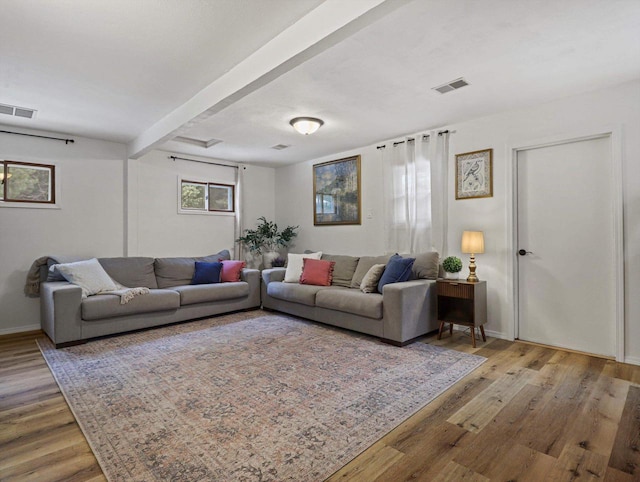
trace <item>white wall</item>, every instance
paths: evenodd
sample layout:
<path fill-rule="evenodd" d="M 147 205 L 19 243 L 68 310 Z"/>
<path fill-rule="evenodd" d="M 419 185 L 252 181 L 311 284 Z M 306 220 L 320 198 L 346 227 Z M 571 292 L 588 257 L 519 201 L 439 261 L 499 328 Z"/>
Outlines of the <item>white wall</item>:
<path fill-rule="evenodd" d="M 173 256 L 198 256 L 212 254 L 224 249 L 234 253 L 234 241 L 239 234 L 235 233 L 235 219 L 233 215 L 223 214 L 178 214 L 178 179 L 236 184 L 236 168 L 181 160 L 169 160 L 170 153 L 162 151 L 153 151 L 137 160 L 128 159 L 128 218 L 129 236 L 128 255 L 160 257 Z M 261 167 L 241 165 L 243 176 L 242 208 L 246 223 L 252 224 L 257 217 L 264 215 L 273 220 L 274 206 L 274 169 Z M 191 159 L 207 160 L 196 156 L 185 156 Z"/>
<path fill-rule="evenodd" d="M 0 334 L 40 329 L 39 298 L 26 298 L 23 292 L 27 273 L 33 261 L 43 255 L 94 256 L 122 256 L 124 248 L 124 224 L 123 183 L 126 152 L 124 145 L 115 143 L 65 135 L 59 137 L 76 139 L 74 144 L 0 133 L 0 159 L 55 164 L 60 188 L 56 194 L 58 209 L 0 207 Z M 56 134 L 32 131 L 36 134 L 55 136 Z"/>
<path fill-rule="evenodd" d="M 509 174 L 512 161 L 511 149 L 541 140 L 553 138 L 571 138 L 577 135 L 607 131 L 618 128 L 622 131 L 622 146 L 625 264 L 625 351 L 628 362 L 640 363 L 640 298 L 637 294 L 640 283 L 640 141 L 640 80 L 604 90 L 572 97 L 525 109 L 500 114 L 448 126 L 452 130 L 449 169 L 448 221 L 449 225 L 449 254 L 461 256 L 466 265 L 468 256 L 461 255 L 459 246 L 462 231 L 476 229 L 485 231 L 485 254 L 477 256 L 478 276 L 487 280 L 489 291 L 489 329 L 512 338 L 514 325 L 513 307 L 509 304 L 512 290 L 511 259 L 513 255 L 508 249 L 511 234 L 508 217 L 511 200 L 510 193 L 512 182 Z M 494 194 L 492 198 L 456 201 L 453 181 L 455 174 L 455 154 L 477 150 L 493 147 Z"/>
<path fill-rule="evenodd" d="M 381 255 L 385 249 L 382 193 L 383 189 L 382 166 L 380 153 L 375 145 L 276 169 L 276 220 L 279 225 L 300 225 L 299 234 L 289 252 L 302 252 L 307 249 L 318 250 L 333 254 L 366 255 Z M 362 225 L 348 225 L 314 226 L 313 221 L 314 204 L 313 193 L 313 164 L 340 159 L 360 154 L 361 158 L 361 179 Z"/>
<path fill-rule="evenodd" d="M 28 270 L 34 260 L 44 255 L 58 255 L 82 258 L 120 256 L 177 256 L 206 255 L 234 247 L 234 216 L 196 215 L 177 215 L 177 180 L 179 175 L 187 179 L 216 181 L 230 183 L 235 181 L 235 169 L 182 161 L 170 161 L 166 152 L 154 151 L 136 161 L 126 160 L 126 145 L 53 133 L 21 130 L 20 131 L 76 139 L 74 144 L 0 133 L 0 159 L 55 164 L 59 189 L 56 193 L 58 208 L 16 208 L 0 205 L 0 334 L 40 329 L 39 298 L 27 298 L 23 292 Z M 244 214 L 252 222 L 261 215 L 274 219 L 275 202 L 274 169 L 254 166 L 243 166 L 245 179 Z"/>
<path fill-rule="evenodd" d="M 485 232 L 486 253 L 477 256 L 478 272 L 481 279 L 487 280 L 489 293 L 489 322 L 486 328 L 495 334 L 509 338 L 513 336 L 512 278 L 510 260 L 513 254 L 507 250 L 511 234 L 509 224 L 511 179 L 508 175 L 512 149 L 528 142 L 565 135 L 569 138 L 584 132 L 620 128 L 622 132 L 622 155 L 624 179 L 625 307 L 625 353 L 629 362 L 640 363 L 640 296 L 636 295 L 640 281 L 640 161 L 640 80 L 612 88 L 552 102 L 537 106 L 443 127 L 457 132 L 451 135 L 448 182 L 448 248 L 443 255 L 456 255 L 462 258 L 467 271 L 468 256 L 460 253 L 461 231 L 478 229 Z M 316 249 L 338 254 L 376 254 L 384 252 L 382 209 L 382 172 L 380 158 L 374 145 L 359 149 L 276 169 L 276 218 L 278 223 L 299 224 L 301 229 L 294 251 L 300 252 L 305 249 Z M 362 154 L 362 198 L 363 226 L 313 227 L 312 178 L 312 164 L 344 157 L 354 154 Z M 493 147 L 494 194 L 492 198 L 455 201 L 455 154 Z M 373 219 L 366 219 L 370 209 Z"/>

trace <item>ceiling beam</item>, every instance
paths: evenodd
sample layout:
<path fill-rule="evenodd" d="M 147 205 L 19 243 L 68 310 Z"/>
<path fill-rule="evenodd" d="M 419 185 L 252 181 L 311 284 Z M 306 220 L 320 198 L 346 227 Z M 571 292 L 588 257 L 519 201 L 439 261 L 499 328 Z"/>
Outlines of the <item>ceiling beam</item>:
<path fill-rule="evenodd" d="M 128 144 L 128 154 L 129 158 L 138 158 L 193 126 L 203 121 L 293 69 L 307 60 L 312 58 L 398 8 L 414 0 L 327 0 L 198 93 L 185 103 L 157 122 Z"/>

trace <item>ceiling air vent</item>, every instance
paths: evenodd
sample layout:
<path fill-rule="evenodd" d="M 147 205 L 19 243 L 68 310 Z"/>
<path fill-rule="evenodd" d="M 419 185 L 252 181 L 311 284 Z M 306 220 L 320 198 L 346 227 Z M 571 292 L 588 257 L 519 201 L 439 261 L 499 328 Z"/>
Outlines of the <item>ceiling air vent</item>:
<path fill-rule="evenodd" d="M 31 119 L 35 116 L 36 110 L 20 107 L 2 104 L 0 104 L 0 114 L 3 114 L 30 119 Z"/>
<path fill-rule="evenodd" d="M 273 146 L 270 148 L 277 150 L 282 150 L 290 147 L 290 145 L 280 144 Z"/>
<path fill-rule="evenodd" d="M 433 90 L 435 90 L 442 94 L 444 94 L 461 88 L 470 84 L 462 78 L 459 78 L 437 87 L 434 87 Z"/>
<path fill-rule="evenodd" d="M 205 140 L 194 138 L 180 136 L 176 136 L 173 140 L 179 142 L 190 144 L 205 148 L 209 148 L 213 146 L 224 141 L 218 139 L 212 138 L 208 140 Z"/>

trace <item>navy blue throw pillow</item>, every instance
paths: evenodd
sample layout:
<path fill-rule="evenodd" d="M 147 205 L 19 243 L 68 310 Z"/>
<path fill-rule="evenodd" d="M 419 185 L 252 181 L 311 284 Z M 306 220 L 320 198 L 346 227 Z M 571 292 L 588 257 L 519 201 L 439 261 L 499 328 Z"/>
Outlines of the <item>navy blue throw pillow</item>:
<path fill-rule="evenodd" d="M 221 262 L 195 262 L 195 270 L 193 278 L 191 282 L 191 285 L 219 283 L 221 278 L 222 264 Z"/>
<path fill-rule="evenodd" d="M 387 264 L 382 276 L 379 281 L 378 286 L 378 292 L 383 293 L 383 287 L 387 284 L 402 282 L 409 280 L 412 272 L 412 267 L 415 261 L 415 258 L 403 258 L 397 254 L 390 258 Z"/>

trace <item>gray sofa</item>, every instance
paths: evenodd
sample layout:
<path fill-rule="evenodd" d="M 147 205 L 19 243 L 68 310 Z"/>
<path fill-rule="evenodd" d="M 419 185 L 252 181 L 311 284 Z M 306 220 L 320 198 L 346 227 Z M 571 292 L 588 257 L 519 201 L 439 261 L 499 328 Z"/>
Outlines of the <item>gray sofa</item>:
<path fill-rule="evenodd" d="M 216 261 L 229 258 L 229 251 L 224 251 L 214 255 L 198 258 L 157 258 L 141 257 L 119 258 L 98 258 L 100 263 L 109 276 L 122 285 L 129 287 L 145 287 L 150 289 L 149 293 L 135 297 L 125 304 L 121 304 L 119 296 L 112 294 L 99 294 L 83 298 L 81 288 L 65 281 L 53 281 L 45 265 L 42 269 L 40 278 L 44 280 L 40 285 L 41 327 L 57 347 L 74 344 L 92 338 L 241 310 L 260 308 L 260 274 L 258 270 L 243 269 L 240 282 L 191 285 L 196 261 Z"/>
<path fill-rule="evenodd" d="M 435 280 L 438 276 L 439 264 L 438 254 L 434 252 L 408 256 L 416 257 L 410 281 L 385 285 L 382 293 L 364 293 L 359 289 L 362 278 L 373 264 L 387 263 L 389 256 L 371 257 L 335 256 L 323 254 L 321 258 L 336 262 L 332 286 L 318 286 L 283 282 L 286 268 L 275 268 L 262 271 L 262 308 L 279 311 L 331 325 L 375 336 L 386 342 L 400 346 L 410 343 L 413 339 L 439 328 L 436 313 L 436 287 Z"/>

